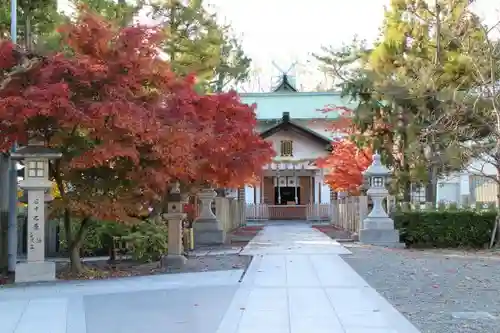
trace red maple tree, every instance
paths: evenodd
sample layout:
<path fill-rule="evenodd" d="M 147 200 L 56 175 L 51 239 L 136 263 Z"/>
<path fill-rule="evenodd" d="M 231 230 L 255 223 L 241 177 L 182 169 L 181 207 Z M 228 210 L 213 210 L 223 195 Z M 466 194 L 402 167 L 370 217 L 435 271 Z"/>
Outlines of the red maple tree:
<path fill-rule="evenodd" d="M 158 57 L 158 45 L 165 38 L 160 29 L 138 26 L 119 29 L 97 15 L 81 10 L 75 22 L 59 28 L 63 38 L 64 52 L 43 56 L 19 52 L 9 41 L 0 42 L 0 130 L 4 138 L 0 147 L 5 152 L 15 140 L 23 146 L 35 137 L 43 139 L 45 145 L 63 152 L 63 158 L 51 165 L 51 174 L 62 196 L 53 202 L 54 210 L 64 216 L 65 232 L 71 254 L 72 266 L 77 272 L 82 270 L 79 258 L 79 250 L 88 226 L 92 220 L 130 221 L 163 199 L 168 184 L 175 180 L 189 185 L 241 185 L 258 174 L 273 155 L 271 147 L 254 131 L 255 115 L 252 108 L 240 102 L 235 93 L 201 96 L 194 91 L 194 77 L 178 78 L 170 69 L 169 64 Z M 73 233 L 70 223 L 76 218 L 80 219 L 79 228 Z"/>
<path fill-rule="evenodd" d="M 210 135 L 199 137 L 196 146 L 196 155 L 199 162 L 196 171 L 197 176 L 196 181 L 215 187 L 235 187 L 250 183 L 261 175 L 263 165 L 270 162 L 275 154 L 270 143 L 262 139 L 255 130 L 257 122 L 254 107 L 242 103 L 235 92 L 230 92 L 213 95 L 201 96 L 197 104 L 199 109 L 197 113 L 209 118 L 204 121 L 205 130 L 211 131 Z"/>

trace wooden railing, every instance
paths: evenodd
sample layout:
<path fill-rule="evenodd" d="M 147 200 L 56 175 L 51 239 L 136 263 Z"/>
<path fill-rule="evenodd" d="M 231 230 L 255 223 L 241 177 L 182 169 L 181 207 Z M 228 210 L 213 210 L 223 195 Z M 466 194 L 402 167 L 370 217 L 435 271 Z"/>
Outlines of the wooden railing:
<path fill-rule="evenodd" d="M 307 220 L 314 221 L 328 221 L 331 219 L 333 212 L 333 206 L 330 204 L 309 204 L 307 207 Z"/>
<path fill-rule="evenodd" d="M 246 204 L 246 218 L 249 220 L 291 220 L 330 221 L 333 215 L 333 206 L 330 204 L 320 204 L 298 205 L 279 205 L 257 204 Z"/>
<path fill-rule="evenodd" d="M 368 213 L 368 200 L 366 196 L 360 196 L 356 197 L 350 197 L 342 198 L 332 201 L 332 224 L 343 230 L 345 230 L 354 233 L 358 233 L 361 227 L 362 222 Z"/>
<path fill-rule="evenodd" d="M 246 204 L 245 214 L 247 220 L 268 220 L 269 218 L 269 209 L 267 204 Z"/>
<path fill-rule="evenodd" d="M 306 219 L 307 209 L 307 205 L 268 205 L 269 213 L 269 219 L 274 220 L 302 220 Z"/>

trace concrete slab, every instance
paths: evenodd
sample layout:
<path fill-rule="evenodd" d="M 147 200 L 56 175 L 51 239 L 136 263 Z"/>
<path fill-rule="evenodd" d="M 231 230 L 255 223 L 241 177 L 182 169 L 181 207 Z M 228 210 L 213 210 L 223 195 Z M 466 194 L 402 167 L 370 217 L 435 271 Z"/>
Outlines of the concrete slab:
<path fill-rule="evenodd" d="M 64 283 L 35 285 L 0 289 L 0 333 L 48 332 L 53 333 L 83 333 L 118 332 L 122 333 L 159 332 L 189 333 L 193 332 L 208 333 L 215 332 L 237 289 L 243 270 L 208 272 L 149 276 L 97 281 L 78 281 Z"/>
<path fill-rule="evenodd" d="M 51 298 L 55 295 L 67 297 L 75 296 L 107 294 L 125 292 L 144 291 L 183 288 L 190 288 L 198 286 L 237 285 L 244 270 L 231 270 L 229 271 L 215 271 L 196 273 L 188 273 L 157 275 L 103 280 L 62 282 L 56 283 L 35 285 L 7 288 L 0 288 L 0 300 L 25 300 L 41 298 Z"/>
<path fill-rule="evenodd" d="M 47 332 L 54 333 L 66 333 L 67 298 L 46 298 L 45 299 L 31 300 L 26 307 L 13 332 L 18 333 Z"/>
<path fill-rule="evenodd" d="M 315 255 L 326 254 L 350 254 L 351 252 L 335 241 L 331 239 L 319 231 L 314 229 L 310 225 L 303 223 L 297 223 L 289 222 L 266 226 L 264 230 L 259 233 L 240 253 L 242 255 L 275 255 L 280 254 L 284 255 L 293 254 Z"/>
<path fill-rule="evenodd" d="M 335 333 L 420 333 L 417 329 L 359 276 L 338 254 L 351 253 L 338 243 L 330 240 L 327 236 L 305 224 L 293 224 L 269 225 L 252 241 L 245 248 L 241 253 L 255 255 L 242 283 L 216 333 L 241 333 L 274 332 L 300 333 L 304 332 Z"/>
<path fill-rule="evenodd" d="M 0 301 L 0 333 L 9 333 L 14 332 L 24 312 L 28 305 L 29 301 L 27 300 L 17 300 L 13 301 Z"/>
<path fill-rule="evenodd" d="M 85 296 L 84 300 L 87 323 L 87 333 L 138 333 L 142 332 L 155 333 L 165 332 L 178 333 L 208 333 L 215 332 L 233 297 L 238 287 L 234 286 L 207 286 L 184 289 L 175 289 L 156 291 L 146 291 L 103 295 Z"/>

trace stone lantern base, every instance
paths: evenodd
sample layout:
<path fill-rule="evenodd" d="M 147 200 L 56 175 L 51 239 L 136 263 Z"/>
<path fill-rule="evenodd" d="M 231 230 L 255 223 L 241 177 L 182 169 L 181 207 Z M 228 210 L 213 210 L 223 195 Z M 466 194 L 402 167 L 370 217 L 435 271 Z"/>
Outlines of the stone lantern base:
<path fill-rule="evenodd" d="M 215 218 L 211 219 L 198 219 L 194 222 L 193 226 L 194 236 L 194 240 L 195 246 L 204 245 L 220 245 L 225 243 L 225 234 L 224 230 L 221 230 L 219 221 Z"/>
<path fill-rule="evenodd" d="M 225 243 L 225 232 L 217 218 L 213 213 L 211 209 L 211 205 L 216 196 L 216 192 L 210 188 L 200 190 L 197 196 L 201 202 L 200 216 L 195 220 L 193 224 L 194 240 L 195 246 L 204 245 L 220 245 Z"/>
<path fill-rule="evenodd" d="M 394 229 L 394 224 L 393 220 L 387 217 L 385 218 L 373 218 L 367 217 L 363 222 L 364 228 L 360 230 L 359 235 L 359 242 L 363 244 L 396 248 L 403 248 L 405 247 L 404 243 L 400 243 L 400 235 L 398 230 Z"/>
<path fill-rule="evenodd" d="M 41 261 L 39 262 L 24 262 L 16 264 L 15 273 L 15 283 L 38 282 L 47 282 L 56 280 L 55 272 L 56 272 L 55 262 Z"/>

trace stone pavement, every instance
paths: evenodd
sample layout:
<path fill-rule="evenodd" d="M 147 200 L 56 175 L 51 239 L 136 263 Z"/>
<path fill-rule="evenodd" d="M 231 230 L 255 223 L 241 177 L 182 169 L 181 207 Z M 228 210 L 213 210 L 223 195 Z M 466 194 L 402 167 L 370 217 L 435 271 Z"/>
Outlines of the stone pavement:
<path fill-rule="evenodd" d="M 240 254 L 254 255 L 254 259 L 240 284 L 242 270 L 150 276 L 101 281 L 70 282 L 26 287 L 16 287 L 0 289 L 0 333 L 144 333 L 170 332 L 175 333 L 326 333 L 419 333 L 414 327 L 344 262 L 338 255 L 351 253 L 338 243 L 306 224 L 287 222 L 266 227 Z"/>
<path fill-rule="evenodd" d="M 147 333 L 169 332 L 174 333 L 208 333 L 215 332 L 238 287 L 243 270 L 161 275 L 97 281 L 65 282 L 54 284 L 0 289 L 0 333 Z"/>
<path fill-rule="evenodd" d="M 350 254 L 348 250 L 322 233 L 305 224 L 292 223 L 267 227 L 253 239 L 241 253 L 255 256 L 219 328 L 217 333 L 361 333 L 417 333 L 420 332 L 372 288 L 346 263 L 341 259 L 340 254 Z"/>

